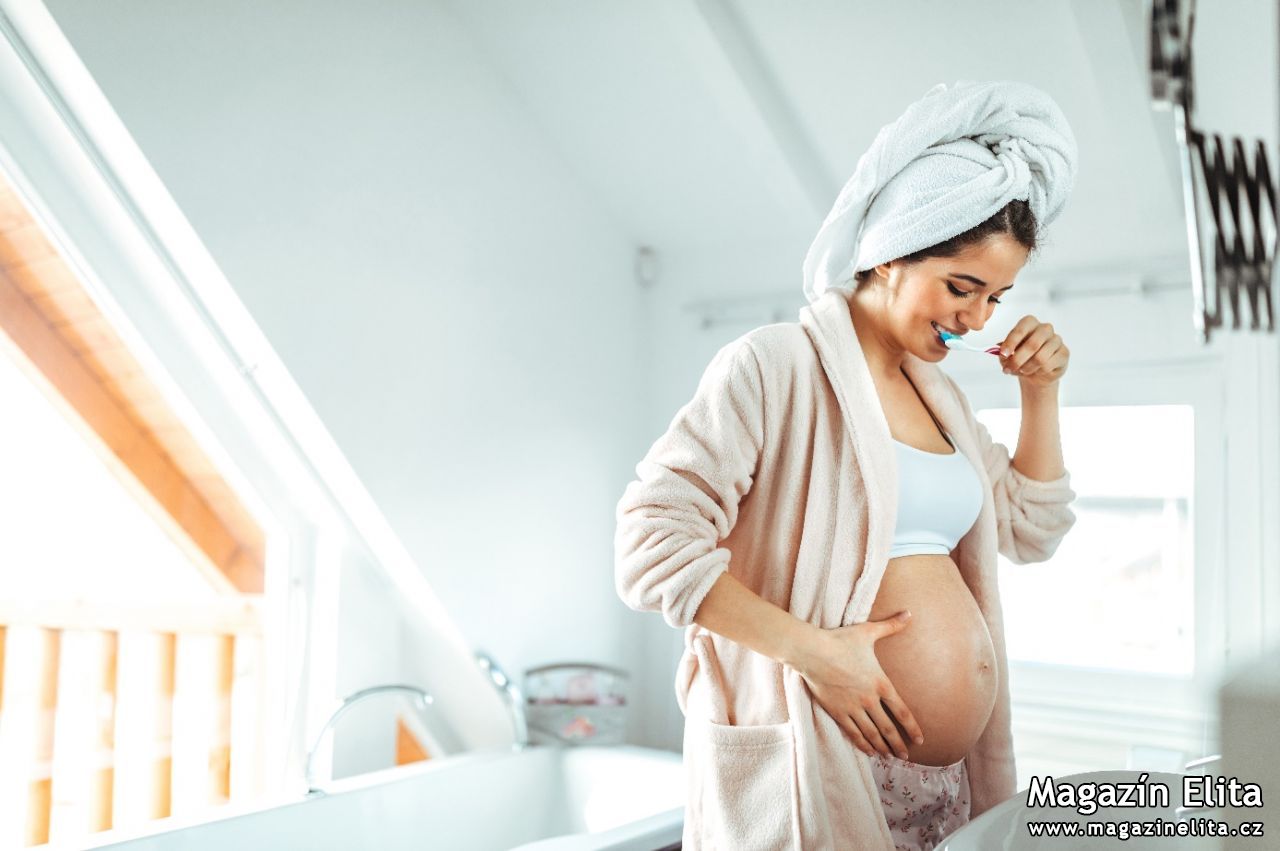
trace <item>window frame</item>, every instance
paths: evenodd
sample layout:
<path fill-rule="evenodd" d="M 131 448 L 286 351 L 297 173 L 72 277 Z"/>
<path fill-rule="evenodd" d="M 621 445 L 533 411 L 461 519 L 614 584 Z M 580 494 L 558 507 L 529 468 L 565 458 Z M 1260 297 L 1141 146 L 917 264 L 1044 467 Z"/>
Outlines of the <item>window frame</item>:
<path fill-rule="evenodd" d="M 262 525 L 266 540 L 263 604 L 267 691 L 265 786 L 272 796 L 253 807 L 300 801 L 307 751 L 344 693 L 369 683 L 351 661 L 354 635 L 339 594 L 344 582 L 383 596 L 399 637 L 378 652 L 394 662 L 398 680 L 420 683 L 435 696 L 434 759 L 510 742 L 509 710 L 414 558 L 382 512 L 194 229 L 43 5 L 0 1 L 0 167 L 107 318 L 185 422 L 218 446 L 228 480 Z M 232 816 L 227 809 L 202 821 Z"/>
<path fill-rule="evenodd" d="M 218 322 L 208 315 L 209 303 L 231 289 L 178 210 L 114 117 L 81 104 L 79 116 L 59 95 L 49 68 L 71 75 L 81 97 L 102 98 L 42 7 L 12 8 L 6 2 L 0 26 L 0 164 L 18 194 L 117 333 L 184 422 L 220 450 L 221 471 L 263 529 L 266 540 L 263 603 L 266 696 L 265 741 L 263 787 L 271 800 L 300 782 L 310 732 L 322 722 L 331 696 L 318 697 L 317 684 L 333 684 L 335 659 L 307 652 L 306 635 L 331 631 L 337 622 L 337 600 L 313 591 L 319 551 L 335 544 L 322 539 L 320 529 L 344 527 L 345 518 L 320 496 L 333 486 L 299 450 L 297 432 L 317 441 L 317 420 L 242 306 L 229 299 L 217 304 Z M 114 148 L 112 162 L 78 119 L 87 113 Z M 268 376 L 254 376 L 239 366 L 249 355 Z M 118 170 L 121 165 L 145 186 L 125 187 Z M 218 326 L 233 328 L 235 342 L 218 338 Z M 275 390 L 274 406 L 260 393 L 263 384 Z M 234 807 L 209 814 L 209 820 L 225 817 Z M 199 296 L 189 288 L 193 279 L 203 286 Z M 157 213 L 166 222 L 161 232 L 154 227 Z M 330 464 L 335 456 L 317 451 Z"/>

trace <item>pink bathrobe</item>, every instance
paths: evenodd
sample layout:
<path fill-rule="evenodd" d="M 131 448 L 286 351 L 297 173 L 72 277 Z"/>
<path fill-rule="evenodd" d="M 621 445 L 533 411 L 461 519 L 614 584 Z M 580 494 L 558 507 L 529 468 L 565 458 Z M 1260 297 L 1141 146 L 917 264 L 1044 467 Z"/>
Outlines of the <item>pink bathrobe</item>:
<path fill-rule="evenodd" d="M 619 595 L 632 609 L 660 612 L 670 625 L 687 628 L 675 689 L 685 719 L 684 752 L 688 788 L 684 849 L 844 851 L 894 848 L 866 756 L 810 693 L 797 671 L 692 623 L 696 610 L 720 574 L 727 570 L 762 598 L 822 629 L 866 622 L 887 563 L 895 526 L 898 493 L 895 451 L 875 386 L 853 328 L 846 293 L 833 289 L 800 312 L 800 321 L 758 327 L 720 349 L 702 377 L 696 392 L 637 466 L 638 480 L 628 485 L 617 507 L 615 580 Z M 1009 452 L 978 422 L 960 388 L 935 365 L 907 354 L 904 368 L 930 408 L 983 479 L 983 509 L 952 555 L 988 626 L 997 658 L 998 694 L 988 725 L 966 758 L 973 817 L 1016 794 L 1007 663 L 997 579 L 997 550 L 1017 564 L 1047 560 L 1074 521 L 1069 474 L 1049 483 L 1029 479 L 1011 466 Z"/>

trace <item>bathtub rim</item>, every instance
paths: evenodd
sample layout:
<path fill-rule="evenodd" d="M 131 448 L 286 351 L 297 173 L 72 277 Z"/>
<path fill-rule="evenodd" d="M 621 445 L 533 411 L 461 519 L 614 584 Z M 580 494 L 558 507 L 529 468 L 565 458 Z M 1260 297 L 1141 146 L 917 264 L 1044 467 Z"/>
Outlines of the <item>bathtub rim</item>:
<path fill-rule="evenodd" d="M 320 797 L 335 797 L 365 790 L 374 787 L 410 781 L 439 771 L 511 758 L 572 760 L 575 754 L 627 754 L 640 758 L 666 763 L 680 763 L 683 756 L 678 752 L 636 745 L 567 746 L 532 744 L 522 749 L 505 746 L 475 750 L 373 771 L 329 781 L 319 795 L 309 796 L 302 793 L 304 781 L 299 777 L 295 794 L 282 793 L 237 805 L 230 804 L 209 813 L 170 817 L 127 829 L 113 829 L 38 846 L 43 851 L 93 851 L 110 848 L 118 844 L 149 838 L 278 809 L 285 809 L 310 803 Z M 621 824 L 615 831 L 627 827 Z"/>

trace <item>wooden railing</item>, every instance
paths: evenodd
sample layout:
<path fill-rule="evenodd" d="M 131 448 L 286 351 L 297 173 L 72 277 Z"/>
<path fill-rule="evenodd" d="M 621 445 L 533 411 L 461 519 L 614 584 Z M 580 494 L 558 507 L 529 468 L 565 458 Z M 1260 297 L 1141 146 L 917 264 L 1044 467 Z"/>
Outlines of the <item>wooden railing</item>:
<path fill-rule="evenodd" d="M 133 826 L 172 815 L 192 815 L 228 802 L 255 798 L 262 790 L 264 668 L 260 596 L 225 596 L 196 601 L 144 605 L 73 602 L 20 603 L 0 600 L 0 849 L 74 840 L 105 829 Z"/>

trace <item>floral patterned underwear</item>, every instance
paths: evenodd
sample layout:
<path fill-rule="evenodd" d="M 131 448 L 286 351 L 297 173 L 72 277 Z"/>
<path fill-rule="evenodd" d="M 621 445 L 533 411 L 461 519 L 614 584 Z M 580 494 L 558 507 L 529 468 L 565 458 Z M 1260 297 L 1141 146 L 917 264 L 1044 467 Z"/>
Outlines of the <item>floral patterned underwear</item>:
<path fill-rule="evenodd" d="M 870 757 L 871 767 L 889 828 L 897 851 L 931 851 L 946 837 L 969 821 L 970 801 L 968 778 L 963 759 L 947 766 L 930 766 L 878 754 Z"/>

